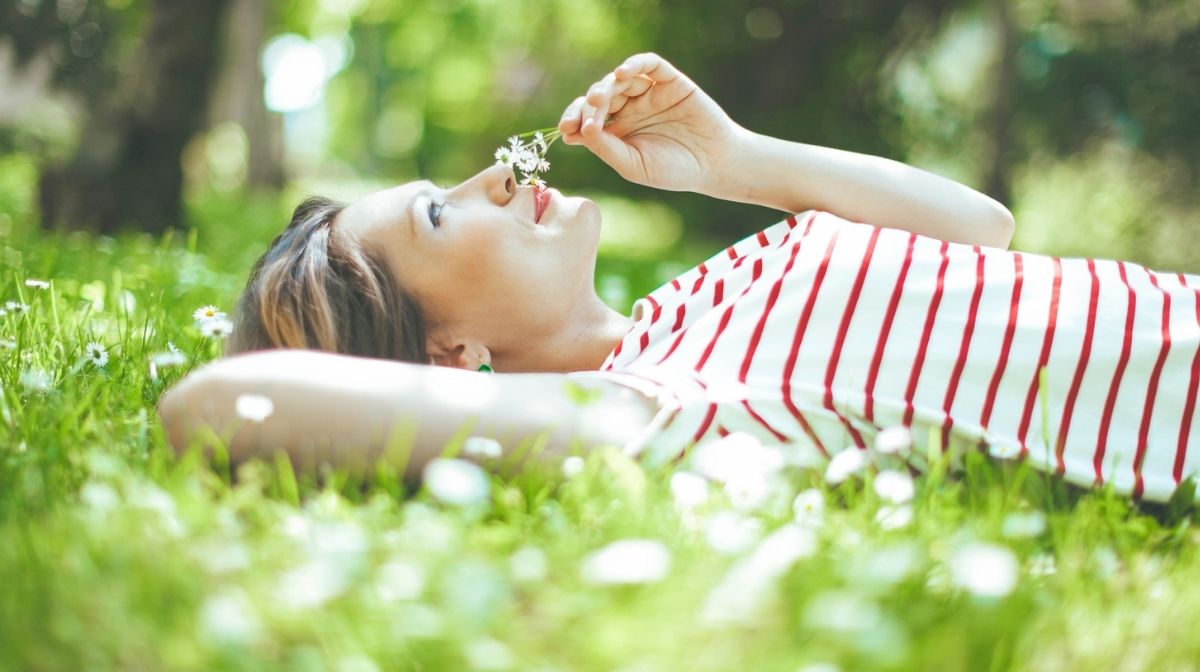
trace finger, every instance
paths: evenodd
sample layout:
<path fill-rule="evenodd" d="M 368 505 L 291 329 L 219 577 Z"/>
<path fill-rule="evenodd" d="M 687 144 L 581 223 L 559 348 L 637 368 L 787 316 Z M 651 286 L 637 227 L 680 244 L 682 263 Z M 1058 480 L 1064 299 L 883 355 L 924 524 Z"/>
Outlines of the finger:
<path fill-rule="evenodd" d="M 585 102 L 585 97 L 578 97 L 567 106 L 558 124 L 558 128 L 564 135 L 578 133 L 582 119 L 581 111 Z"/>
<path fill-rule="evenodd" d="M 605 98 L 610 97 L 614 92 L 615 74 L 610 72 L 610 73 L 590 87 L 585 97 L 589 103 L 595 106 L 599 106 L 603 103 Z"/>
<path fill-rule="evenodd" d="M 641 53 L 630 57 L 613 72 L 618 79 L 628 79 L 640 74 L 643 74 L 659 82 L 669 82 L 683 75 L 672 64 L 657 54 L 653 53 Z"/>

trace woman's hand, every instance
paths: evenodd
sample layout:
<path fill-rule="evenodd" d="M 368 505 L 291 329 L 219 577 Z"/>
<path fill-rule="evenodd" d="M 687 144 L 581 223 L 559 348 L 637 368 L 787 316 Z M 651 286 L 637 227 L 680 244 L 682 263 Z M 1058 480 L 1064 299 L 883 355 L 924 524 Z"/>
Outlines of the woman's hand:
<path fill-rule="evenodd" d="M 735 151 L 744 131 L 698 86 L 663 58 L 653 53 L 633 55 L 589 89 L 588 93 L 569 104 L 558 126 L 565 144 L 582 144 L 629 181 L 666 190 L 708 192 Z"/>

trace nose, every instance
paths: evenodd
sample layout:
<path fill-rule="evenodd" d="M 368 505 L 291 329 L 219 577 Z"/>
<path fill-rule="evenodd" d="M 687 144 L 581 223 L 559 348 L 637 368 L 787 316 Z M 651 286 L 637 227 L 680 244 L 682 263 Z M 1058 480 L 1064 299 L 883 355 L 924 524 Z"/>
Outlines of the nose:
<path fill-rule="evenodd" d="M 507 165 L 493 165 L 486 168 L 462 183 L 458 189 L 467 193 L 473 192 L 477 193 L 482 192 L 488 200 L 499 205 L 506 205 L 516 194 L 517 182 L 512 167 Z"/>

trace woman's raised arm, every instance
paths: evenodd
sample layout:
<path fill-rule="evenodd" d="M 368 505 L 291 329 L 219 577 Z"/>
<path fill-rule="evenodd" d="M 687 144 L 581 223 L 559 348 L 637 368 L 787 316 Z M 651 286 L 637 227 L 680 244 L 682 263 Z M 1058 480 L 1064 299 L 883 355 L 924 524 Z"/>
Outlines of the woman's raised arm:
<path fill-rule="evenodd" d="M 813 209 L 827 211 L 846 219 L 910 231 L 954 242 L 1007 248 L 1015 226 L 1012 215 L 1002 204 L 959 183 L 889 159 L 813 145 L 790 142 L 754 133 L 739 126 L 696 84 L 659 55 L 648 53 L 633 55 L 568 106 L 558 127 L 566 144 L 583 144 L 628 180 L 666 190 L 693 191 L 721 199 L 761 205 L 792 213 Z"/>
<path fill-rule="evenodd" d="M 570 379 L 564 374 L 485 374 L 445 367 L 362 358 L 313 351 L 281 350 L 253 353 L 220 360 L 195 371 L 164 395 L 158 407 L 170 443 L 180 453 L 196 442 L 210 443 L 214 435 L 226 443 L 233 462 L 285 451 L 297 467 L 308 470 L 322 463 L 350 467 L 373 464 L 394 441 L 412 442 L 406 472 L 415 477 L 429 460 L 439 456 L 448 441 L 467 426 L 468 435 L 484 435 L 501 443 L 506 455 L 523 441 L 547 433 L 546 452 L 565 455 L 571 446 L 624 445 L 653 419 L 652 401 L 627 388 L 604 380 Z M 238 398 L 270 398 L 273 411 L 259 422 L 238 416 Z M 575 401 L 579 388 L 596 399 L 584 407 Z M 595 422 L 598 415 L 623 417 L 624 422 Z"/>

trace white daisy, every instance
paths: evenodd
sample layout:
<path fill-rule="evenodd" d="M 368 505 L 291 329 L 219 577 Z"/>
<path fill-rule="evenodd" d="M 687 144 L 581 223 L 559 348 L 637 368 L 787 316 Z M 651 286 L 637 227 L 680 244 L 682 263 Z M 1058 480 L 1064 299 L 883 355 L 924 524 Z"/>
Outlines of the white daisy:
<path fill-rule="evenodd" d="M 236 399 L 235 406 L 235 410 L 237 415 L 242 418 L 254 422 L 261 422 L 271 415 L 275 409 L 272 400 L 266 396 L 247 394 L 242 394 Z"/>
<path fill-rule="evenodd" d="M 897 425 L 883 429 L 876 435 L 874 445 L 876 451 L 882 454 L 907 454 L 913 445 L 911 432 L 906 427 Z"/>
<path fill-rule="evenodd" d="M 7 311 L 14 313 L 27 313 L 30 308 L 28 304 L 16 301 L 8 301 L 3 305 Z"/>
<path fill-rule="evenodd" d="M 810 488 L 799 493 L 793 501 L 793 511 L 796 522 L 801 525 L 819 527 L 823 519 L 825 507 L 825 501 L 824 494 L 816 488 Z"/>
<path fill-rule="evenodd" d="M 953 582 L 974 595 L 985 598 L 999 598 L 1010 594 L 1017 585 L 1019 566 L 1016 556 L 1006 547 L 985 543 L 972 543 L 957 550 L 951 557 L 948 564 Z"/>
<path fill-rule="evenodd" d="M 568 478 L 573 478 L 583 471 L 585 466 L 585 462 L 583 458 L 579 456 L 569 456 L 563 460 L 561 467 L 564 477 Z"/>
<path fill-rule="evenodd" d="M 502 146 L 496 150 L 495 154 L 496 164 L 510 166 L 514 165 L 515 161 L 515 157 L 511 148 L 506 146 Z"/>
<path fill-rule="evenodd" d="M 201 332 L 204 337 L 223 338 L 229 335 L 233 330 L 233 323 L 222 316 L 222 317 L 204 321 L 201 325 Z"/>
<path fill-rule="evenodd" d="M 545 189 L 545 181 L 539 177 L 535 175 L 529 175 L 522 180 L 522 184 L 533 186 L 538 186 L 536 187 Z"/>
<path fill-rule="evenodd" d="M 468 456 L 480 458 L 486 458 L 490 459 L 499 458 L 502 454 L 502 448 L 499 442 L 492 438 L 481 436 L 472 436 L 465 440 L 463 446 L 463 453 Z"/>
<path fill-rule="evenodd" d="M 1020 454 L 1020 447 L 1009 443 L 1003 443 L 997 442 L 990 445 L 988 451 L 992 457 L 1005 460 L 1017 458 Z"/>
<path fill-rule="evenodd" d="M 25 285 L 32 288 L 37 289 L 48 289 L 50 286 L 49 282 L 41 280 L 35 279 L 25 279 Z"/>
<path fill-rule="evenodd" d="M 549 171 L 550 167 L 549 161 L 544 158 L 539 158 L 537 162 L 536 168 L 536 172 L 543 173 Z"/>
<path fill-rule="evenodd" d="M 873 482 L 875 492 L 883 500 L 892 504 L 903 504 L 912 500 L 915 490 L 913 480 L 909 474 L 893 470 L 882 470 L 876 476 Z"/>
<path fill-rule="evenodd" d="M 159 368 L 166 368 L 183 364 L 187 358 L 181 353 L 177 351 L 169 351 L 157 353 L 151 356 L 151 363 Z"/>
<path fill-rule="evenodd" d="M 106 349 L 101 343 L 95 342 L 89 342 L 85 348 L 85 356 L 90 363 L 99 368 L 106 366 L 109 360 L 109 356 Z"/>
<path fill-rule="evenodd" d="M 836 454 L 830 461 L 826 469 L 825 478 L 830 485 L 838 485 L 845 481 L 852 476 L 861 472 L 867 467 L 867 459 L 864 451 L 854 447 L 849 447 Z"/>
<path fill-rule="evenodd" d="M 194 311 L 193 316 L 194 320 L 201 323 L 211 320 L 218 319 L 222 319 L 226 318 L 226 314 L 213 305 L 206 305 Z"/>
<path fill-rule="evenodd" d="M 671 553 L 662 542 L 651 539 L 628 539 L 613 542 L 589 555 L 584 560 L 581 569 L 581 578 L 589 584 L 607 585 L 653 583 L 662 580 L 669 573 L 671 562 Z"/>
<path fill-rule="evenodd" d="M 514 135 L 507 138 L 511 148 L 515 150 L 523 146 L 518 135 Z"/>
<path fill-rule="evenodd" d="M 548 145 L 542 133 L 539 131 L 534 133 L 532 143 L 542 152 L 546 152 Z"/>

